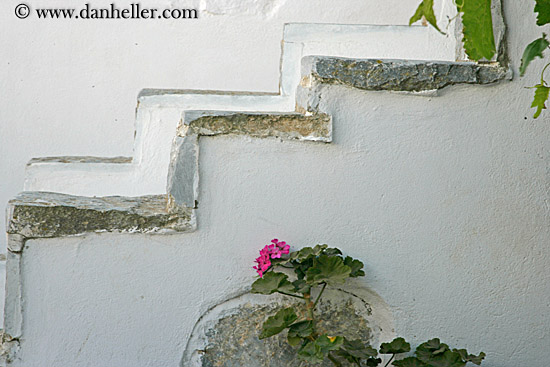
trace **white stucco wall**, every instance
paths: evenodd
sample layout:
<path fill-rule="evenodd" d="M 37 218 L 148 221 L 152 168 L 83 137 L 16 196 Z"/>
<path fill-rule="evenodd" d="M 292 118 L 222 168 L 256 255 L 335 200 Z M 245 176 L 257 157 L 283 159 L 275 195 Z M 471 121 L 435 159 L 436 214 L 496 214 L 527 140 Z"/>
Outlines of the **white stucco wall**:
<path fill-rule="evenodd" d="M 451 344 L 487 353 L 486 367 L 546 366 L 548 333 L 549 273 L 548 183 L 547 156 L 550 132 L 546 124 L 523 119 L 523 106 L 513 102 L 521 88 L 516 82 L 490 87 L 458 87 L 432 98 L 376 92 L 362 92 L 338 86 L 324 89 L 322 109 L 334 115 L 334 142 L 330 144 L 287 142 L 231 137 L 204 138 L 201 142 L 199 229 L 196 233 L 170 236 L 94 234 L 74 238 L 30 241 L 24 253 L 23 278 L 25 300 L 21 365 L 50 361 L 58 365 L 85 365 L 92 359 L 96 365 L 141 366 L 177 366 L 194 321 L 210 307 L 243 290 L 255 278 L 251 265 L 258 248 L 274 236 L 297 246 L 326 242 L 365 262 L 367 275 L 363 282 L 386 300 L 393 314 L 396 333 L 416 342 L 436 336 Z M 494 118 L 488 119 L 485 110 L 494 106 Z M 62 352 L 51 345 L 63 345 Z M 55 335 L 45 341 L 43 334 Z"/>
<path fill-rule="evenodd" d="M 0 171 L 0 201 L 2 208 L 9 199 L 22 190 L 25 164 L 33 157 L 68 155 L 131 156 L 136 98 L 142 88 L 174 88 L 278 92 L 280 45 L 284 22 L 313 22 L 379 24 L 406 24 L 418 1 L 340 0 L 336 6 L 333 1 L 321 0 L 290 1 L 286 0 L 188 0 L 155 0 L 141 1 L 142 7 L 173 8 L 200 8 L 200 20 L 40 20 L 33 16 L 23 20 L 14 17 L 14 9 L 21 1 L 8 0 L 0 2 Z M 32 7 L 80 7 L 87 3 L 100 7 L 114 3 L 121 8 L 133 2 L 128 0 L 54 1 L 35 0 L 26 2 Z M 0 213 L 0 231 L 4 232 L 4 210 Z M 0 235 L 0 248 L 5 248 L 5 237 Z"/>
<path fill-rule="evenodd" d="M 139 2 L 143 7 L 170 8 L 196 8 L 200 10 L 200 20 L 38 20 L 34 14 L 22 21 L 13 14 L 20 1 L 9 0 L 0 2 L 0 115 L 0 207 L 5 207 L 9 199 L 24 189 L 25 164 L 33 157 L 76 155 L 93 156 L 132 156 L 137 95 L 143 88 L 164 88 L 278 92 L 283 25 L 289 22 L 308 22 L 358 24 L 406 24 L 416 5 L 416 1 L 342 0 L 336 6 L 330 1 L 250 0 L 246 1 L 194 0 L 186 1 L 152 0 Z M 47 1 L 24 2 L 34 9 L 40 7 L 81 7 L 88 3 L 95 7 L 107 6 L 113 1 Z M 161 192 L 164 185 L 164 176 L 134 192 L 128 192 L 128 187 L 135 187 L 123 180 L 108 194 L 131 194 Z M 104 193 L 89 192 L 89 188 L 98 189 L 100 184 L 87 185 L 59 176 L 57 183 L 91 195 Z M 5 211 L 0 209 L 0 232 L 5 233 Z M 133 1 L 122 0 L 113 2 L 120 8 L 127 6 Z M 5 252 L 6 236 L 0 237 L 0 253 Z M 152 121 L 150 132 L 166 121 Z M 164 135 L 171 136 L 172 127 L 158 130 Z M 177 123 L 179 111 L 175 112 L 176 119 L 168 119 L 170 127 Z M 449 11 L 438 4 L 438 14 L 445 14 Z M 27 189 L 55 190 L 49 186 L 36 188 L 31 186 Z M 4 279 L 4 264 L 0 262 L 0 276 Z M 2 287 L 0 299 L 4 300 Z"/>
<path fill-rule="evenodd" d="M 531 92 L 522 88 L 537 82 L 533 72 L 525 78 L 488 87 L 468 86 L 449 88 L 433 98 L 330 87 L 323 90 L 322 109 L 334 116 L 334 142 L 328 145 L 226 137 L 205 138 L 201 141 L 199 229 L 196 233 L 170 236 L 95 234 L 72 238 L 28 241 L 23 261 L 24 333 L 19 365 L 58 365 L 177 366 L 194 322 L 210 307 L 243 290 L 253 279 L 252 262 L 258 248 L 275 236 L 300 247 L 324 241 L 365 262 L 368 274 L 363 283 L 384 298 L 393 313 L 396 333 L 417 342 L 436 336 L 453 345 L 487 353 L 486 367 L 547 366 L 550 321 L 546 318 L 550 302 L 549 189 L 550 130 L 547 115 L 532 121 L 529 107 Z M 308 16 L 308 21 L 362 22 L 355 10 L 330 15 L 311 5 L 312 12 L 295 13 L 301 5 L 282 3 L 280 8 L 251 6 L 243 14 L 231 7 L 226 15 L 204 17 L 195 25 L 186 24 L 186 34 L 160 44 L 154 40 L 177 27 L 167 21 L 164 30 L 122 32 L 123 52 L 103 52 L 121 63 L 109 74 L 98 73 L 105 93 L 85 95 L 80 81 L 53 73 L 64 81 L 56 92 L 41 92 L 55 84 L 34 73 L 31 81 L 6 83 L 21 88 L 9 95 L 0 113 L 3 143 L 1 164 L 22 165 L 30 156 L 60 154 L 130 155 L 132 123 L 132 107 L 136 91 L 147 86 L 276 91 L 282 21 Z M 504 1 L 512 63 L 517 68 L 524 45 L 539 34 L 530 11 L 511 1 Z M 28 56 L 34 49 L 13 45 L 21 36 L 38 37 L 37 30 L 19 29 L 19 38 L 10 35 L 29 21 L 10 21 L 8 50 L 19 50 L 0 80 L 14 80 L 14 67 L 31 74 L 37 62 Z M 381 12 L 370 21 L 405 23 L 415 4 L 385 11 L 379 3 L 360 3 Z M 80 45 L 91 54 L 63 52 L 86 61 L 105 45 L 98 34 L 97 44 Z M 76 40 L 77 36 L 56 34 L 64 23 L 50 22 L 39 27 L 49 27 L 57 45 L 66 37 Z M 15 173 L 2 195 L 12 196 L 22 184 L 22 169 L 18 187 Z M 194 53 L 175 47 L 190 35 Z M 132 65 L 140 54 L 150 62 L 140 71 Z M 29 101 L 45 108 L 41 112 L 13 106 L 26 106 Z M 21 124 L 5 124 L 13 110 Z M 44 52 L 48 65 L 57 65 L 53 53 Z M 150 47 L 134 50 L 131 45 L 137 39 Z M 63 70 L 74 70 L 75 65 L 67 60 Z M 214 29 L 224 29 L 230 34 L 214 35 Z M 136 86 L 126 95 L 121 87 Z M 53 38 L 42 47 L 53 49 Z M 174 57 L 162 58 L 164 48 Z M 113 125 L 113 116 L 120 116 L 119 125 Z M 98 29 L 91 23 L 88 33 Z"/>

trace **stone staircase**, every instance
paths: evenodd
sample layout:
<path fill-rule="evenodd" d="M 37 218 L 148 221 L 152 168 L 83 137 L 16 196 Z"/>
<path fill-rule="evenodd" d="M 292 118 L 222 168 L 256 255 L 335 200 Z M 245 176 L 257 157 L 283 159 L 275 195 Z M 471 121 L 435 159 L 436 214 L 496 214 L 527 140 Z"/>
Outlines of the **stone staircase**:
<path fill-rule="evenodd" d="M 94 157 L 64 157 L 42 158 L 28 162 L 24 191 L 43 191 L 58 192 L 81 196 L 107 196 L 112 195 L 135 196 L 165 193 L 170 153 L 176 129 L 185 111 L 219 111 L 295 113 L 296 107 L 296 90 L 301 78 L 301 62 L 303 57 L 317 55 L 359 58 L 430 60 L 456 61 L 456 44 L 455 38 L 445 37 L 427 27 L 313 24 L 287 24 L 284 29 L 281 54 L 279 94 L 184 90 L 144 90 L 139 94 L 136 112 L 134 151 L 133 157 L 102 158 Z M 406 46 L 411 44 L 417 45 L 414 49 Z"/>

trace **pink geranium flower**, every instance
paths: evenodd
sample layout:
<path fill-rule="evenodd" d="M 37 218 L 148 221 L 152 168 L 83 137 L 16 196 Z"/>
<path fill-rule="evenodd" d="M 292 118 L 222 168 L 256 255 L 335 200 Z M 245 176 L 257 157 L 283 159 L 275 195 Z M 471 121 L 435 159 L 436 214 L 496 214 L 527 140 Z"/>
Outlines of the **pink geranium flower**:
<path fill-rule="evenodd" d="M 256 270 L 260 277 L 263 277 L 263 274 L 270 268 L 271 264 L 271 259 L 276 259 L 281 258 L 282 255 L 289 253 L 290 246 L 283 241 L 278 241 L 278 239 L 273 239 L 270 245 L 266 245 L 260 252 L 260 256 L 255 261 L 258 265 L 253 267 Z"/>
<path fill-rule="evenodd" d="M 267 248 L 269 249 L 270 257 L 273 259 L 280 258 L 282 254 L 282 252 L 279 247 L 278 247 L 274 245 L 268 245 Z"/>
<path fill-rule="evenodd" d="M 285 243 L 287 242 L 281 241 L 279 243 L 278 239 L 273 239 L 271 242 L 281 250 L 279 251 L 283 254 L 288 254 L 289 252 L 290 246 Z"/>
<path fill-rule="evenodd" d="M 268 270 L 271 265 L 271 263 L 270 258 L 268 254 L 262 254 L 262 250 L 261 255 L 255 260 L 258 265 L 253 267 L 256 270 L 260 277 L 263 277 L 263 274 Z"/>

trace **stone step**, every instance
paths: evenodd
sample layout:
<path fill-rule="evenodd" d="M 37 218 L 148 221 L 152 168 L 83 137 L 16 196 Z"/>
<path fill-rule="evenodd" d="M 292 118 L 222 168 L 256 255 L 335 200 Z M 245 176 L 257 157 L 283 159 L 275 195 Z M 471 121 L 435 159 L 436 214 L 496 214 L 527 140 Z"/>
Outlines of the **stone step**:
<path fill-rule="evenodd" d="M 328 143 L 332 141 L 332 120 L 329 115 L 321 113 L 308 114 L 304 115 L 297 113 L 261 113 L 210 111 L 186 111 L 177 131 L 176 137 L 173 144 L 167 183 L 168 208 L 196 208 L 198 199 L 199 171 L 198 159 L 199 151 L 199 137 L 207 137 L 219 135 L 242 135 L 254 138 L 275 138 L 287 140 L 294 140 L 324 142 Z"/>

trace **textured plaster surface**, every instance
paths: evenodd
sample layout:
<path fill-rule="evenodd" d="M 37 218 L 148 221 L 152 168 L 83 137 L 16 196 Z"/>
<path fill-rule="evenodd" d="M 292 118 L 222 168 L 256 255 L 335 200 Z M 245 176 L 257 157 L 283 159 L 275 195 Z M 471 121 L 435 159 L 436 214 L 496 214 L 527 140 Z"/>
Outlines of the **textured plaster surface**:
<path fill-rule="evenodd" d="M 272 238 L 284 239 L 295 247 L 324 243 L 341 248 L 345 253 L 364 261 L 367 275 L 352 290 L 368 285 L 387 303 L 397 333 L 417 344 L 434 336 L 475 353 L 487 352 L 486 367 L 545 367 L 550 357 L 545 347 L 550 326 L 545 312 L 550 302 L 549 244 L 548 169 L 550 133 L 546 124 L 523 119 L 522 107 L 515 100 L 524 87 L 515 81 L 486 88 L 454 87 L 436 98 L 363 91 L 336 85 L 320 86 L 321 110 L 334 116 L 333 144 L 313 144 L 229 135 L 214 136 L 201 141 L 198 231 L 188 234 L 169 236 L 113 234 L 88 234 L 81 237 L 29 240 L 22 259 L 24 305 L 20 359 L 14 366 L 40 365 L 43 361 L 61 365 L 85 365 L 93 360 L 99 365 L 136 366 L 178 366 L 198 319 L 211 309 L 246 290 L 254 279 L 253 260 L 258 250 Z M 485 110 L 496 111 L 488 120 Z"/>
<path fill-rule="evenodd" d="M 447 62 L 436 62 L 396 60 L 380 60 L 372 59 L 368 60 L 322 57 L 308 57 L 304 62 L 304 68 L 313 80 L 322 83 L 341 84 L 361 89 L 368 90 L 406 91 L 415 92 L 435 90 L 457 84 L 488 84 L 511 78 L 511 71 L 497 64 L 490 65 L 462 62 L 451 63 Z"/>
<path fill-rule="evenodd" d="M 253 15 L 267 17 L 271 17 L 284 5 L 287 0 L 229 0 L 231 1 L 223 0 L 211 0 L 209 1 L 203 0 L 206 15 L 209 16 L 236 15 Z"/>

